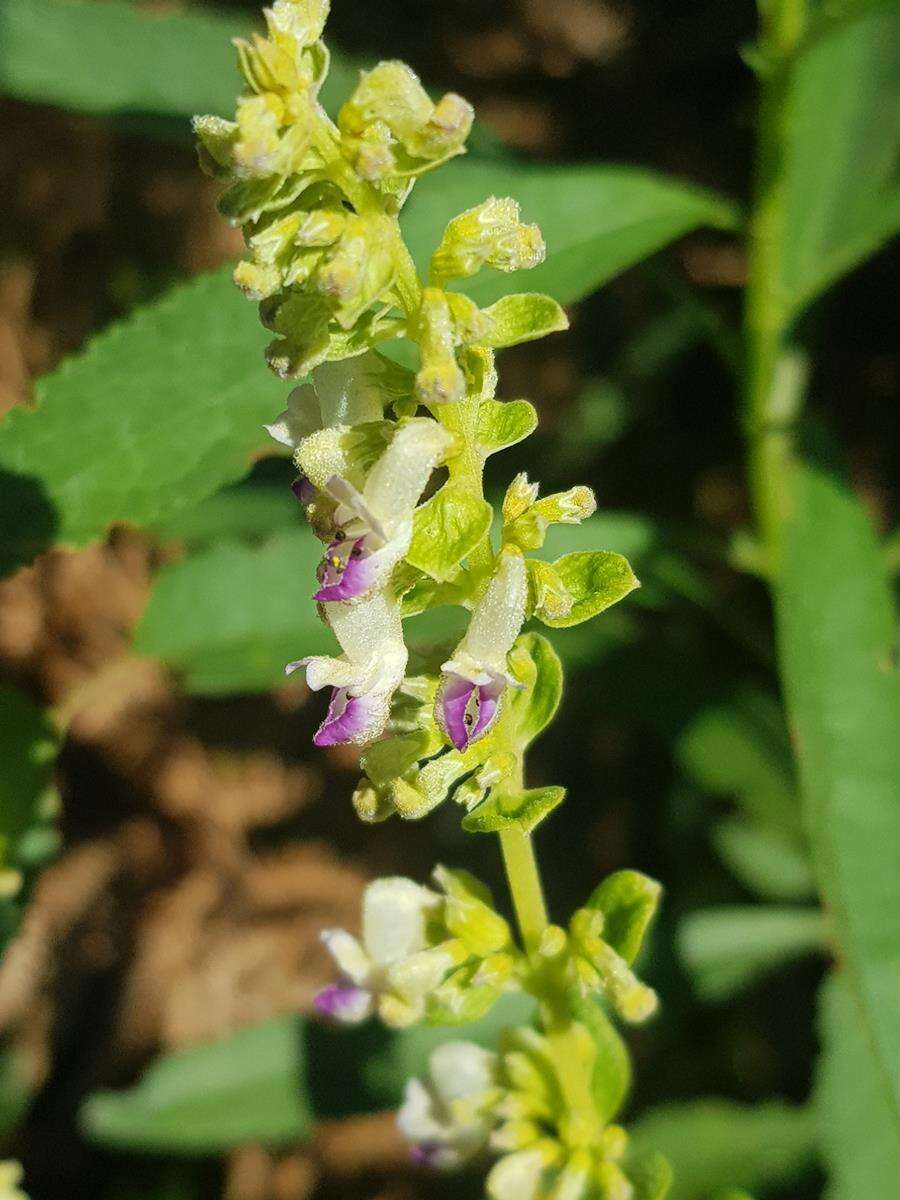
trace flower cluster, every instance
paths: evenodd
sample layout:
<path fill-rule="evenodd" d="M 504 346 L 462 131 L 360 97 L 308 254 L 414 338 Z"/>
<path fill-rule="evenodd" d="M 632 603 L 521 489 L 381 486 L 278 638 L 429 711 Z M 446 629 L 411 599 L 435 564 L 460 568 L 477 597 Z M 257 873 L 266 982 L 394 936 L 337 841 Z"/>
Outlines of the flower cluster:
<path fill-rule="evenodd" d="M 623 1164 L 625 1133 L 609 1122 L 627 1084 L 627 1054 L 599 1005 L 606 1004 L 627 1022 L 646 1019 L 657 1000 L 631 969 L 660 889 L 637 872 L 620 872 L 602 883 L 565 928 L 548 924 L 529 838 L 566 794 L 560 786 L 524 787 L 525 751 L 553 717 L 561 697 L 562 668 L 552 646 L 531 624 L 559 630 L 591 619 L 638 586 L 627 560 L 612 552 L 583 548 L 551 561 L 542 553 L 550 526 L 586 523 L 596 508 L 592 491 L 583 485 L 546 496 L 521 472 L 510 481 L 497 518 L 482 488 L 486 460 L 532 433 L 538 417 L 528 400 L 496 398 L 495 351 L 566 328 L 566 316 L 551 296 L 515 292 L 483 308 L 466 292 L 467 282 L 483 270 L 510 272 L 537 266 L 546 253 L 540 233 L 511 198 L 480 197 L 447 224 L 422 277 L 399 228 L 398 215 L 418 177 L 464 152 L 473 110 L 452 92 L 433 102 L 408 66 L 386 61 L 364 74 L 333 120 L 318 101 L 330 56 L 321 38 L 328 0 L 277 0 L 266 13 L 267 35 L 236 43 L 245 86 L 234 120 L 196 118 L 202 167 L 226 183 L 220 211 L 243 231 L 248 253 L 234 275 L 273 335 L 267 361 L 280 377 L 301 379 L 267 432 L 292 458 L 298 474 L 292 487 L 323 552 L 308 594 L 336 639 L 334 654 L 298 658 L 286 671 L 303 670 L 310 690 L 330 692 L 315 744 L 364 746 L 354 804 L 362 820 L 420 819 L 448 798 L 460 805 L 465 831 L 500 835 L 522 936 L 518 941 L 485 887 L 465 871 L 436 867 L 430 887 L 402 877 L 378 878 L 365 892 L 359 938 L 342 929 L 323 931 L 340 976 L 315 1001 L 321 1015 L 350 1024 L 374 1015 L 398 1030 L 420 1021 L 459 1026 L 483 1016 L 507 991 L 535 999 L 535 1026 L 506 1031 L 497 1053 L 466 1042 L 449 1042 L 434 1052 L 429 1082 L 410 1081 L 400 1121 L 423 1164 L 454 1167 L 484 1151 L 500 1155 L 486 1183 L 491 1200 L 661 1200 L 668 1185 L 663 1167 L 644 1175 Z M 456 610 L 463 627 L 424 653 L 410 645 L 409 620 L 434 609 Z"/>
<path fill-rule="evenodd" d="M 552 1039 L 532 1028 L 523 1027 L 505 1032 L 497 1054 L 466 1041 L 444 1043 L 430 1055 L 428 1079 L 410 1079 L 398 1117 L 399 1128 L 413 1145 L 413 1161 L 450 1171 L 480 1156 L 498 1155 L 486 1178 L 488 1200 L 631 1200 L 640 1195 L 661 1195 L 671 1177 L 667 1165 L 658 1155 L 629 1156 L 627 1132 L 618 1124 L 592 1119 L 597 1114 L 573 1114 Z M 587 1027 L 577 1022 L 572 1028 L 576 1049 L 595 1072 L 598 1066 L 599 1050 Z"/>

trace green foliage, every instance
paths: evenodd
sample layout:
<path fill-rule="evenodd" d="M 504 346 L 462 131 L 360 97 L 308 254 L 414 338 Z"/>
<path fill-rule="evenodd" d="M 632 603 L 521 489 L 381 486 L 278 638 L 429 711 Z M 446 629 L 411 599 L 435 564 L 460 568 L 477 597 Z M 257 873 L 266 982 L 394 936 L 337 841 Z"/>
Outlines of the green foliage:
<path fill-rule="evenodd" d="M 505 295 L 482 312 L 490 322 L 489 332 L 482 343 L 497 348 L 506 347 L 537 339 L 568 328 L 568 321 L 559 304 L 549 296 L 535 293 Z"/>
<path fill-rule="evenodd" d="M 766 973 L 797 957 L 826 949 L 829 929 L 826 917 L 817 909 L 765 906 L 726 906 L 698 911 L 683 919 L 679 931 L 679 947 L 698 994 L 707 1001 L 723 1001 Z"/>
<path fill-rule="evenodd" d="M 631 1152 L 636 1158 L 644 1152 L 660 1151 L 673 1167 L 674 1181 L 668 1200 L 707 1200 L 716 1189 L 738 1186 L 751 1190 L 788 1185 L 814 1160 L 816 1135 L 812 1112 L 776 1101 L 749 1107 L 723 1099 L 708 1099 L 654 1108 L 631 1127 Z"/>
<path fill-rule="evenodd" d="M 900 1134 L 883 1082 L 883 1078 L 857 1004 L 844 974 L 834 973 L 826 980 L 820 993 L 819 1031 L 823 1049 L 818 1068 L 813 1098 L 822 1152 L 830 1177 L 825 1193 L 826 1200 L 893 1200 L 900 1171 Z"/>
<path fill-rule="evenodd" d="M 719 855 L 744 885 L 766 899 L 779 900 L 807 900 L 815 894 L 814 874 L 808 856 L 795 840 L 777 829 L 759 827 L 740 818 L 721 820 L 712 831 L 712 841 Z"/>
<path fill-rule="evenodd" d="M 20 693 L 10 687 L 0 687 L 0 897 L 4 891 L 4 877 L 12 890 L 18 869 L 26 864 L 26 836 L 41 818 L 41 802 L 51 784 L 59 739 L 49 719 L 37 709 Z"/>
<path fill-rule="evenodd" d="M 463 819 L 462 826 L 466 831 L 482 833 L 495 832 L 516 825 L 526 832 L 532 832 L 565 798 L 565 787 L 549 786 L 516 792 L 496 791 L 475 810 Z"/>
<path fill-rule="evenodd" d="M 160 659 L 180 675 L 185 689 L 197 693 L 249 692 L 271 689 L 283 676 L 283 666 L 301 653 L 329 653 L 335 646 L 333 635 L 316 615 L 315 605 L 298 603 L 298 597 L 315 590 L 315 568 L 321 556 L 321 546 L 306 528 L 285 528 L 257 546 L 225 539 L 163 569 L 135 635 L 135 652 Z"/>
<path fill-rule="evenodd" d="M 185 286 L 98 336 L 85 351 L 42 380 L 37 388 L 37 409 L 13 409 L 0 429 L 0 477 L 5 477 L 2 568 L 7 570 L 27 561 L 48 544 L 81 545 L 103 536 L 111 522 L 153 523 L 187 509 L 246 472 L 252 453 L 265 443 L 261 425 L 277 412 L 283 389 L 258 366 L 263 340 L 235 289 L 222 290 L 215 275 Z"/>
<path fill-rule="evenodd" d="M 507 703 L 514 716 L 517 737 L 521 746 L 529 745 L 552 720 L 558 708 L 562 694 L 563 674 L 560 660 L 548 641 L 539 634 L 529 633 L 519 638 L 509 657 L 510 666 L 517 679 L 526 686 L 520 691 L 514 691 L 507 697 Z"/>
<path fill-rule="evenodd" d="M 126 0 L 106 0 L 101 4 L 79 0 L 0 0 L 0 91 L 20 99 L 100 115 L 147 114 L 183 119 L 183 135 L 188 136 L 187 120 L 197 111 L 226 115 L 233 109 L 236 86 L 236 56 L 230 38 L 247 32 L 247 20 L 211 10 L 151 12 Z M 324 102 L 333 112 L 337 97 L 352 87 L 353 71 L 334 60 Z"/>
<path fill-rule="evenodd" d="M 631 1065 L 627 1049 L 621 1037 L 599 1002 L 589 997 L 583 998 L 575 992 L 569 994 L 569 1005 L 572 1016 L 587 1028 L 594 1042 L 597 1055 L 592 1074 L 592 1090 L 598 1113 L 603 1121 L 611 1121 L 621 1108 L 627 1096 L 631 1083 Z"/>
<path fill-rule="evenodd" d="M 840 276 L 863 260 L 900 227 L 900 177 L 898 173 L 896 130 L 900 107 L 900 55 L 896 33 L 896 13 L 889 4 L 865 9 L 856 19 L 825 27 L 820 37 L 815 30 L 790 70 L 785 127 L 786 134 L 785 177 L 786 212 L 781 255 L 781 299 L 788 318 L 801 310 Z"/>
<path fill-rule="evenodd" d="M 477 418 L 476 440 L 482 453 L 487 456 L 521 441 L 533 432 L 538 422 L 537 414 L 533 405 L 526 400 L 500 401 L 493 399 L 485 399 L 480 403 Z"/>
<path fill-rule="evenodd" d="M 633 964 L 639 952 L 647 930 L 659 904 L 661 889 L 656 881 L 635 870 L 620 870 L 606 877 L 587 900 L 587 907 L 600 911 L 604 916 L 603 938 L 629 965 Z"/>
<path fill-rule="evenodd" d="M 672 1169 L 667 1159 L 657 1152 L 650 1152 L 629 1163 L 628 1176 L 634 1187 L 634 1200 L 664 1200 L 669 1195 L 673 1177 Z"/>
<path fill-rule="evenodd" d="M 446 581 L 454 574 L 464 558 L 484 539 L 490 527 L 492 516 L 491 505 L 471 492 L 464 483 L 451 481 L 447 483 L 415 511 L 412 540 L 405 560 L 437 581 Z"/>
<path fill-rule="evenodd" d="M 566 555 L 554 562 L 552 566 L 562 585 L 573 600 L 572 609 L 564 616 L 553 616 L 541 612 L 537 614 L 543 623 L 553 628 L 567 628 L 581 623 L 604 611 L 622 599 L 639 585 L 628 561 L 621 555 L 608 551 L 584 551 Z"/>
<path fill-rule="evenodd" d="M 900 877 L 896 868 L 900 847 L 900 811 L 896 791 L 900 770 L 900 741 L 897 737 L 898 675 L 890 654 L 893 624 L 891 597 L 878 544 L 864 507 L 839 480 L 812 466 L 796 468 L 793 495 L 793 513 L 786 530 L 782 578 L 777 607 L 781 666 L 790 721 L 797 749 L 803 801 L 818 881 L 830 911 L 849 986 L 860 1012 L 896 1117 L 900 1114 Z"/>
<path fill-rule="evenodd" d="M 304 1138 L 309 1131 L 312 1119 L 307 1099 L 302 1020 L 290 1016 L 240 1030 L 223 1041 L 167 1055 L 152 1064 L 132 1089 L 94 1093 L 83 1105 L 80 1116 L 82 1128 L 91 1140 L 108 1147 L 169 1154 L 214 1154 L 252 1140 L 275 1145 Z"/>

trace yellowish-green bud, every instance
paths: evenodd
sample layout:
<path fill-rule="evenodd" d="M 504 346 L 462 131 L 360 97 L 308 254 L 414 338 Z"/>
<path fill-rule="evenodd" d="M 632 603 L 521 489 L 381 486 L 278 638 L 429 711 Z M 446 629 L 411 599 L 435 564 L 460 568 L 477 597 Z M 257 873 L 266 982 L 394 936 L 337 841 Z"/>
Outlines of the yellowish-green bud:
<path fill-rule="evenodd" d="M 601 1140 L 601 1150 L 603 1157 L 615 1161 L 621 1160 L 624 1156 L 628 1143 L 628 1136 L 626 1130 L 620 1125 L 613 1124 L 608 1126 L 603 1132 Z"/>
<path fill-rule="evenodd" d="M 590 516 L 596 511 L 596 500 L 593 492 L 588 486 L 578 485 L 565 492 L 552 494 L 540 500 L 535 504 L 535 508 L 548 523 L 567 523 L 576 524 Z"/>
<path fill-rule="evenodd" d="M 571 611 L 574 604 L 574 598 L 566 587 L 556 569 L 550 564 L 538 559 L 527 559 L 529 596 L 528 601 L 528 611 L 541 618 L 558 619 L 566 617 Z"/>
<path fill-rule="evenodd" d="M 510 934 L 508 922 L 493 910 L 490 894 L 478 880 L 464 870 L 451 870 L 438 865 L 433 872 L 433 877 L 446 896 L 444 919 L 448 930 L 462 941 L 472 953 L 480 957 L 486 957 L 495 953 L 509 944 Z"/>
<path fill-rule="evenodd" d="M 541 1127 L 534 1122 L 524 1119 L 509 1120 L 491 1133 L 490 1140 L 491 1147 L 495 1150 L 501 1152 L 511 1152 L 524 1149 L 536 1143 L 541 1138 Z"/>
<path fill-rule="evenodd" d="M 550 925 L 543 931 L 538 948 L 538 952 L 542 957 L 551 958 L 556 958 L 565 951 L 567 944 L 567 936 L 564 929 L 557 925 Z"/>
<path fill-rule="evenodd" d="M 523 224 L 519 218 L 519 206 L 512 198 L 491 198 L 448 222 L 440 244 L 431 259 L 431 275 L 436 281 L 473 275 L 485 265 L 505 272 L 530 268 L 541 262 L 545 256 L 545 247 L 538 226 Z"/>
<path fill-rule="evenodd" d="M 617 1163 L 605 1159 L 596 1166 L 595 1179 L 598 1189 L 598 1194 L 604 1200 L 633 1200 L 634 1194 L 634 1188 Z"/>
<path fill-rule="evenodd" d="M 510 524 L 523 514 L 536 502 L 539 492 L 539 484 L 530 482 L 526 472 L 520 472 L 514 478 L 508 487 L 503 502 L 502 509 L 504 524 Z"/>

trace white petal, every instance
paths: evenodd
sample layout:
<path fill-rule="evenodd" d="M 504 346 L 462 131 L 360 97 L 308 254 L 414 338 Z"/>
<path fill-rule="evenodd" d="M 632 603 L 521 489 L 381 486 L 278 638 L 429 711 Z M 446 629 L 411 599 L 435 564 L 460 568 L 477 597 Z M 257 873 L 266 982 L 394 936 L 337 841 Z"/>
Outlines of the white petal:
<path fill-rule="evenodd" d="M 378 382 L 380 363 L 374 354 L 368 352 L 352 358 L 320 364 L 314 371 L 313 382 L 321 407 L 322 425 L 352 425 L 383 420 L 383 391 Z"/>
<path fill-rule="evenodd" d="M 311 482 L 318 489 L 325 490 L 329 480 L 335 477 L 344 477 L 350 473 L 352 465 L 345 435 L 349 431 L 347 426 L 335 426 L 318 430 L 303 438 L 299 444 L 295 455 L 295 462 L 298 468 Z"/>
<path fill-rule="evenodd" d="M 426 948 L 426 913 L 439 902 L 439 898 L 427 889 L 404 877 L 388 877 L 375 881 L 366 888 L 363 904 L 363 944 L 370 958 L 379 965 L 388 966 Z"/>
<path fill-rule="evenodd" d="M 544 1164 L 540 1151 L 532 1150 L 524 1150 L 505 1156 L 496 1163 L 487 1177 L 486 1184 L 487 1195 L 492 1200 L 538 1200 Z"/>
<path fill-rule="evenodd" d="M 296 449 L 300 442 L 321 427 L 321 415 L 318 397 L 312 387 L 307 384 L 296 388 L 288 395 L 287 408 L 271 425 L 263 426 L 275 440 L 289 448 Z"/>
<path fill-rule="evenodd" d="M 490 1090 L 494 1084 L 494 1076 L 496 1065 L 496 1055 L 473 1042 L 461 1041 L 446 1042 L 431 1053 L 429 1060 L 429 1075 L 436 1092 L 444 1103 L 474 1098 Z"/>
<path fill-rule="evenodd" d="M 344 687 L 359 683 L 363 677 L 359 667 L 341 658 L 326 656 L 314 656 L 289 663 L 285 668 L 285 673 L 290 674 L 297 669 L 305 667 L 308 687 L 313 690 L 319 690 L 325 687 Z"/>
<path fill-rule="evenodd" d="M 372 512 L 390 529 L 393 523 L 409 518 L 432 472 L 453 440 L 450 433 L 430 418 L 419 418 L 411 421 L 397 430 L 388 447 L 370 470 L 364 488 L 365 499 Z"/>
<path fill-rule="evenodd" d="M 377 592 L 355 603 L 327 603 L 323 605 L 326 618 L 349 661 L 365 675 L 366 690 L 375 690 L 377 686 L 393 689 L 398 686 L 405 670 L 407 654 L 403 636 L 399 605 L 396 600 L 385 592 Z"/>
<path fill-rule="evenodd" d="M 453 657 L 458 660 L 465 655 L 493 671 L 505 673 L 506 657 L 521 629 L 524 620 L 527 590 L 527 577 L 524 557 L 520 553 L 508 550 L 503 553 L 484 594 L 474 611 L 467 630 Z"/>
<path fill-rule="evenodd" d="M 435 1142 L 442 1140 L 445 1131 L 443 1126 L 435 1119 L 431 1093 L 419 1079 L 411 1078 L 406 1083 L 403 1102 L 397 1114 L 397 1125 L 404 1137 L 412 1143 Z"/>
<path fill-rule="evenodd" d="M 372 963 L 359 941 L 344 929 L 326 929 L 321 932 L 320 938 L 343 975 L 361 987 L 367 983 L 371 972 Z"/>

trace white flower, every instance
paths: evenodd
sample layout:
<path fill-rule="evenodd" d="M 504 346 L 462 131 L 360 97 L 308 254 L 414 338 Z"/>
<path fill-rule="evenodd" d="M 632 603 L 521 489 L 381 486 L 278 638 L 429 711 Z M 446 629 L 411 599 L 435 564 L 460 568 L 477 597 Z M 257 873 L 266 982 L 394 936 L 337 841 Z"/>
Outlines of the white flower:
<path fill-rule="evenodd" d="M 429 1078 L 426 1084 L 416 1078 L 408 1081 L 397 1119 L 400 1131 L 413 1145 L 413 1158 L 419 1163 L 447 1170 L 457 1169 L 485 1148 L 492 1122 L 487 1110 L 496 1093 L 496 1055 L 471 1042 L 447 1042 L 431 1053 L 429 1060 Z"/>
<path fill-rule="evenodd" d="M 355 600 L 384 585 L 393 569 L 408 550 L 412 535 L 414 510 L 432 472 L 451 443 L 453 438 L 442 426 L 428 418 L 414 419 L 397 430 L 388 446 L 369 471 L 361 492 L 347 479 L 335 474 L 326 481 L 325 490 L 336 504 L 333 519 L 336 531 L 323 559 L 319 572 L 320 587 L 313 598 L 321 602 Z"/>
<path fill-rule="evenodd" d="M 538 1149 L 526 1149 L 504 1156 L 493 1166 L 486 1180 L 486 1192 L 490 1200 L 537 1200 L 541 1195 L 545 1164 L 544 1154 Z"/>
<path fill-rule="evenodd" d="M 311 384 L 302 384 L 289 394 L 286 410 L 272 424 L 264 426 L 271 436 L 281 444 L 296 450 L 304 439 L 319 430 L 340 426 L 349 427 L 357 424 L 379 421 L 383 418 L 383 390 L 379 382 L 383 362 L 371 351 L 362 355 L 347 359 L 320 364 L 314 371 Z"/>
<path fill-rule="evenodd" d="M 346 742 L 359 743 L 370 741 L 382 733 L 387 722 L 392 696 L 404 677 L 408 653 L 403 638 L 399 604 L 386 590 L 353 604 L 335 603 L 323 605 L 326 618 L 344 652 L 343 657 L 313 656 L 290 663 L 284 668 L 287 674 L 305 666 L 308 686 L 315 691 L 329 686 L 333 689 L 326 717 L 313 739 L 316 745 L 323 746 Z"/>
<path fill-rule="evenodd" d="M 363 901 L 361 941 L 342 929 L 323 930 L 321 937 L 343 976 L 342 982 L 324 989 L 316 998 L 316 1006 L 322 1014 L 347 1023 L 357 1023 L 376 1011 L 389 1026 L 402 1027 L 413 1023 L 423 1015 L 426 997 L 443 979 L 456 960 L 451 950 L 430 943 L 428 921 L 435 917 L 442 904 L 441 897 L 411 880 L 401 877 L 388 877 L 374 882 L 367 887 Z"/>
<path fill-rule="evenodd" d="M 461 751 L 488 732 L 498 714 L 502 693 L 508 685 L 519 686 L 507 668 L 507 656 L 524 622 L 527 593 L 527 577 L 524 557 L 516 550 L 505 548 L 483 596 L 474 610 L 466 632 L 451 658 L 442 665 L 442 679 L 436 703 L 436 719 L 455 747 Z"/>

